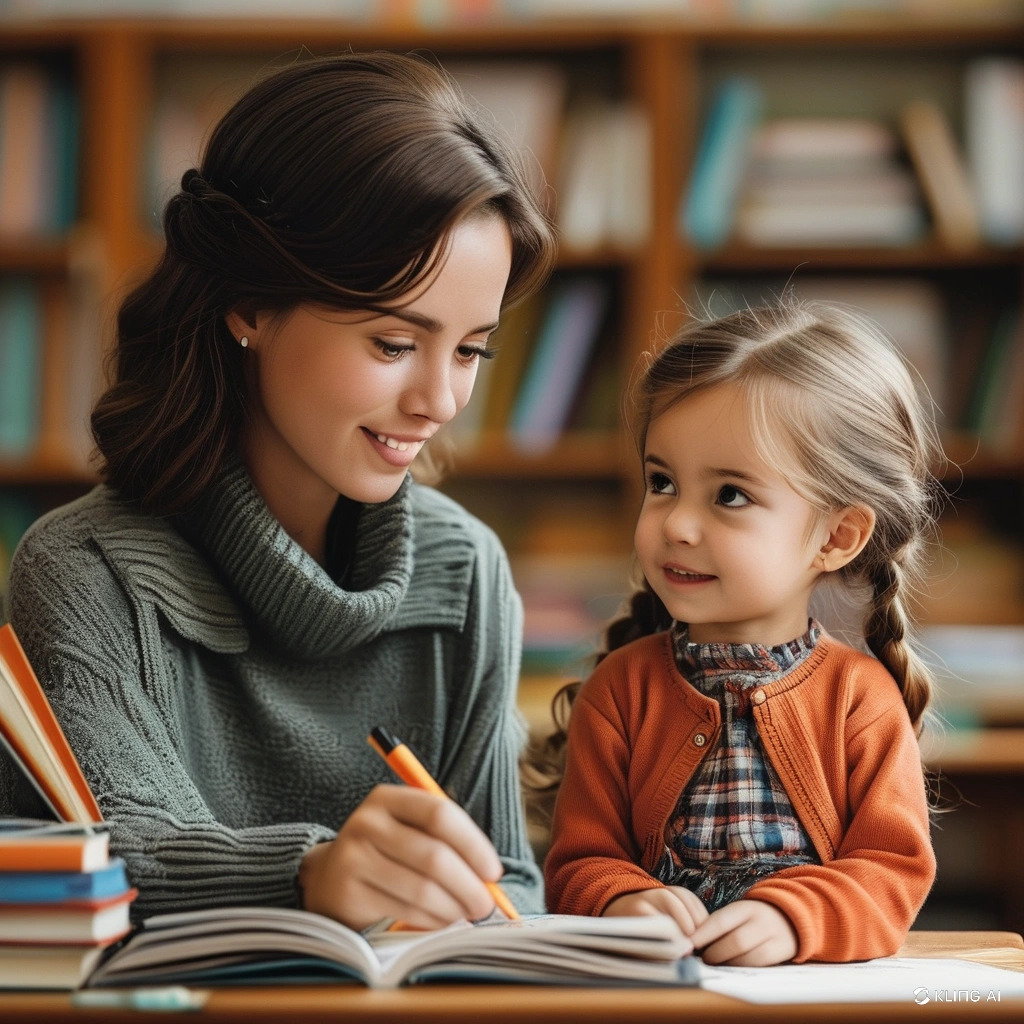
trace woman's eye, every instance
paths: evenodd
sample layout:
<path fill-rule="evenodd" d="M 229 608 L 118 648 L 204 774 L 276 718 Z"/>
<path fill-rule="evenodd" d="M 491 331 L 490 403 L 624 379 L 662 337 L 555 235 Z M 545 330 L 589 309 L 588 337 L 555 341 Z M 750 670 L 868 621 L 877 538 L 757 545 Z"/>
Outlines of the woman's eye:
<path fill-rule="evenodd" d="M 413 346 L 409 345 L 400 345 L 383 338 L 376 337 L 372 339 L 376 346 L 387 359 L 396 360 L 406 353 L 413 350 Z"/>
<path fill-rule="evenodd" d="M 460 346 L 458 349 L 459 356 L 465 361 L 470 362 L 477 359 L 493 359 L 496 353 L 484 347 L 468 346 Z"/>
<path fill-rule="evenodd" d="M 718 503 L 726 507 L 733 508 L 743 507 L 751 503 L 749 497 L 736 487 L 729 485 L 721 487 L 718 497 Z"/>
<path fill-rule="evenodd" d="M 651 492 L 655 494 L 674 494 L 674 487 L 671 481 L 665 474 L 655 472 L 648 475 L 648 485 Z"/>

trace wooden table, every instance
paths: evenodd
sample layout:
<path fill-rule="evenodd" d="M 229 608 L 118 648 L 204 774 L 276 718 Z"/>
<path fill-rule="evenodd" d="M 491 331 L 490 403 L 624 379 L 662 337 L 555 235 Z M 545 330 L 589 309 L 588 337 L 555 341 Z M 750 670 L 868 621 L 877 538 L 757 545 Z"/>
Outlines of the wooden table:
<path fill-rule="evenodd" d="M 935 1004 L 925 1008 L 906 1003 L 757 1006 L 696 989 L 616 989 L 489 985 L 437 986 L 377 992 L 353 986 L 253 988 L 213 990 L 204 1010 L 190 1015 L 190 1019 L 241 1022 L 323 1022 L 357 1024 L 402 1021 L 429 1024 L 484 1021 L 488 1024 L 558 1024 L 562 1022 L 671 1022 L 675 1024 L 721 1024 L 725 1022 L 880 1022 L 923 1021 L 928 1014 L 938 1014 L 943 1021 L 1024 1021 L 1024 1000 L 1003 999 L 999 1004 Z M 912 957 L 963 957 L 1024 972 L 1024 942 L 1019 934 L 992 932 L 912 932 L 900 955 Z M 67 995 L 0 994 L 0 1021 L 42 1023 L 70 1020 L 98 1020 L 122 1022 L 154 1021 L 153 1012 L 73 1009 Z"/>

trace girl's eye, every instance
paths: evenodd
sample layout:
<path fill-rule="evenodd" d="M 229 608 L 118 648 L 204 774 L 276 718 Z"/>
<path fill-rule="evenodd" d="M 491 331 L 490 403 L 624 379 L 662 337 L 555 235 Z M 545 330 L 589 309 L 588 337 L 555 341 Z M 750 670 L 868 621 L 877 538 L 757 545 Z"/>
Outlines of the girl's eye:
<path fill-rule="evenodd" d="M 718 497 L 718 503 L 726 507 L 733 508 L 739 508 L 751 504 L 749 497 L 736 487 L 730 485 L 726 485 L 721 488 Z"/>
<path fill-rule="evenodd" d="M 460 357 L 467 362 L 471 362 L 477 359 L 493 359 L 496 353 L 484 347 L 468 346 L 460 346 L 457 351 Z"/>
<path fill-rule="evenodd" d="M 651 472 L 648 477 L 648 486 L 651 492 L 655 494 L 674 494 L 674 486 L 671 481 L 665 474 L 657 472 Z"/>
<path fill-rule="evenodd" d="M 388 360 L 396 361 L 406 353 L 413 350 L 415 346 L 409 345 L 401 345 L 383 338 L 376 337 L 372 339 L 375 345 Z"/>

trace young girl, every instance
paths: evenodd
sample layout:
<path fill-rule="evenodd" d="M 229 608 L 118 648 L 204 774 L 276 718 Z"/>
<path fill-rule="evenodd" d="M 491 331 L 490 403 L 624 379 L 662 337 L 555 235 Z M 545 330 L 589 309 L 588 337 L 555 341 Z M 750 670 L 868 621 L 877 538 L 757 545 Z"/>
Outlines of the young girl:
<path fill-rule="evenodd" d="M 906 596 L 920 574 L 923 540 L 933 521 L 936 432 L 901 358 L 869 322 L 824 304 L 746 310 L 688 328 L 653 361 L 640 383 L 639 436 L 647 485 L 634 541 L 646 584 L 631 601 L 631 614 L 609 629 L 610 648 L 574 703 L 545 876 L 550 910 L 584 915 L 670 913 L 709 963 L 758 966 L 793 960 L 849 961 L 893 954 L 900 946 L 933 881 L 935 867 L 917 736 L 930 693 L 929 674 L 907 644 Z M 833 640 L 808 614 L 815 585 L 830 577 L 871 593 L 863 635 L 876 659 Z"/>

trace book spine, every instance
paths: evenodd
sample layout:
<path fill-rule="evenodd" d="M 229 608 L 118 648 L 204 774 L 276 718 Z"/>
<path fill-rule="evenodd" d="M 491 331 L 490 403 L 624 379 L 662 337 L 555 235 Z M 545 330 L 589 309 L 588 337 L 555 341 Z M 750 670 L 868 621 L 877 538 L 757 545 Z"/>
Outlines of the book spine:
<path fill-rule="evenodd" d="M 548 450 L 555 444 L 565 424 L 580 381 L 597 338 L 608 300 L 607 291 L 601 282 L 592 278 L 584 278 L 566 285 L 553 299 L 534 354 L 513 411 L 510 426 L 513 444 L 521 450 L 535 454 Z"/>
<path fill-rule="evenodd" d="M 1011 245 L 1024 240 L 1024 61 L 992 58 L 973 62 L 968 66 L 965 78 L 965 108 L 967 153 L 983 234 L 993 243 Z"/>
<path fill-rule="evenodd" d="M 762 107 L 762 93 L 758 84 L 747 78 L 734 78 L 724 84 L 711 110 L 694 165 L 690 185 L 680 209 L 680 227 L 683 235 L 700 248 L 714 248 L 724 243 L 731 233 L 739 188 L 746 168 L 750 139 Z"/>
<path fill-rule="evenodd" d="M 11 278 L 0 282 L 0 458 L 23 459 L 31 453 L 38 439 L 41 386 L 41 310 L 35 285 L 30 279 Z"/>

